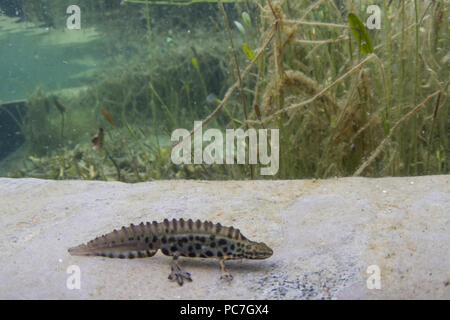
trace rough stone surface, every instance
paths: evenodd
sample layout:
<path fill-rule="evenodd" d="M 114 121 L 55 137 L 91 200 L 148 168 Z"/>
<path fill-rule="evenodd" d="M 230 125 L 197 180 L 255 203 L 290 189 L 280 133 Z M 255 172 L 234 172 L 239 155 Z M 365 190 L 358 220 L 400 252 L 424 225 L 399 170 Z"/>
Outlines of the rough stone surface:
<path fill-rule="evenodd" d="M 350 178 L 323 180 L 270 181 L 159 181 L 135 184 L 113 182 L 53 181 L 30 179 L 0 179 L 0 299 L 242 299 L 426 299 L 450 299 L 450 198 L 449 175 L 437 176 L 374 179 Z M 181 259 L 181 265 L 190 272 L 194 281 L 181 287 L 168 280 L 170 258 L 159 253 L 152 258 L 127 260 L 92 257 L 75 257 L 68 254 L 67 249 L 124 225 L 180 217 L 207 220 L 237 227 L 250 239 L 264 242 L 274 249 L 274 256 L 264 261 L 232 261 L 227 264 L 235 279 L 229 284 L 220 280 L 218 261 L 199 259 Z M 66 284 L 68 278 L 67 267 L 77 264 L 81 271 L 81 290 L 68 290 Z M 367 289 L 367 267 L 377 265 L 380 269 L 381 289 Z"/>

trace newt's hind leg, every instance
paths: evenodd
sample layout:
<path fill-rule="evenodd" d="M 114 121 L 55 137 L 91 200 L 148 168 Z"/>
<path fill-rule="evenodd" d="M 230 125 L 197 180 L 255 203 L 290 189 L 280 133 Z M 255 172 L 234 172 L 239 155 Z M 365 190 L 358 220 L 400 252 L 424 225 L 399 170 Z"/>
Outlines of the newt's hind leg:
<path fill-rule="evenodd" d="M 221 274 L 222 274 L 220 278 L 222 280 L 226 280 L 224 281 L 230 282 L 233 280 L 233 276 L 228 272 L 226 271 L 225 266 L 225 260 L 229 260 L 228 259 L 227 257 L 222 257 L 219 261 L 221 269 Z"/>
<path fill-rule="evenodd" d="M 177 281 L 177 283 L 181 286 L 182 286 L 184 282 L 183 278 L 189 281 L 192 281 L 190 273 L 186 272 L 184 272 L 178 264 L 178 256 L 174 256 L 172 261 L 171 264 L 171 272 L 169 276 L 168 277 L 169 280 L 173 281 Z"/>

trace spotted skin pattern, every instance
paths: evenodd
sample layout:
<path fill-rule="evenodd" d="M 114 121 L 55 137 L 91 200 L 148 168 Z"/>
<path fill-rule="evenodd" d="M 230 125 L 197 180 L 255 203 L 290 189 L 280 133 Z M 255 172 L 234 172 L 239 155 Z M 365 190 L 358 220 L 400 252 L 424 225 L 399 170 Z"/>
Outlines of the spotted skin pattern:
<path fill-rule="evenodd" d="M 173 257 L 169 279 L 176 282 L 181 286 L 185 280 L 192 281 L 190 274 L 182 270 L 178 263 L 178 257 L 203 258 L 214 258 L 219 259 L 222 274 L 221 278 L 225 280 L 232 280 L 232 276 L 225 270 L 225 261 L 237 259 L 266 259 L 273 255 L 273 251 L 264 243 L 251 241 L 242 235 L 239 229 L 223 226 L 219 223 L 215 224 L 209 221 L 174 219 L 170 221 L 166 219 L 160 223 L 155 221 L 133 225 L 116 230 L 79 246 L 67 249 L 71 255 L 92 256 L 100 256 L 112 258 L 129 259 L 151 257 L 159 250 L 165 255 Z"/>

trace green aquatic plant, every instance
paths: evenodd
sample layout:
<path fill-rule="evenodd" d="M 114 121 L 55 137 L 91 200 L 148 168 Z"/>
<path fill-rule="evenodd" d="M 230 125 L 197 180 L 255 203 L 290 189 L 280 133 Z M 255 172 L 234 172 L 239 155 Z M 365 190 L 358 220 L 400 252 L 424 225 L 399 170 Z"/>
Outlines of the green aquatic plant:
<path fill-rule="evenodd" d="M 244 43 L 243 45 L 242 43 L 242 50 L 246 56 L 247 56 L 250 61 L 254 59 L 255 55 L 254 51 L 252 50 L 250 46 Z"/>
<path fill-rule="evenodd" d="M 53 96 L 45 93 L 40 87 L 27 98 L 27 108 L 23 124 L 23 131 L 25 138 L 25 147 L 31 154 L 42 155 L 46 153 L 50 150 L 54 149 L 63 144 L 64 119 L 64 111 L 57 108 L 52 108 L 53 102 L 54 104 Z"/>
<path fill-rule="evenodd" d="M 244 113 L 245 120 L 249 119 L 248 118 L 247 109 L 247 103 L 243 88 L 242 78 L 239 66 L 236 49 L 234 43 L 226 12 L 223 6 L 223 4 L 222 0 L 219 0 L 218 3 L 222 13 L 229 41 L 231 45 L 233 57 L 234 66 L 236 70 L 237 76 L 239 83 L 240 94 L 241 98 L 242 106 Z"/>
<path fill-rule="evenodd" d="M 196 71 L 199 81 L 200 82 L 203 89 L 204 96 L 207 97 L 208 95 L 208 90 L 206 86 L 206 84 L 201 72 L 198 61 L 196 57 L 192 57 L 191 61 L 192 63 L 192 65 Z M 194 52 L 195 53 L 196 53 L 195 49 Z"/>
<path fill-rule="evenodd" d="M 250 29 L 252 28 L 252 24 L 250 16 L 245 10 L 243 13 L 242 11 L 242 18 L 244 22 Z"/>
<path fill-rule="evenodd" d="M 125 2 L 139 4 L 143 4 L 164 5 L 184 6 L 188 5 L 202 3 L 217 3 L 217 0 L 147 0 L 149 1 L 141 0 L 122 0 Z M 223 2 L 228 3 L 234 3 L 247 1 L 245 0 L 223 0 Z"/>
<path fill-rule="evenodd" d="M 52 96 L 53 103 L 61 114 L 61 138 L 62 144 L 64 141 L 64 116 L 67 111 L 67 108 L 61 104 L 56 96 Z"/>
<path fill-rule="evenodd" d="M 116 124 L 111 115 L 106 109 L 102 109 L 101 112 L 105 119 L 116 129 L 119 134 L 121 138 L 122 143 L 128 152 L 131 159 L 132 167 L 136 176 L 137 181 L 141 181 L 141 179 L 138 171 L 136 158 L 129 146 L 129 145 L 124 135 L 121 130 Z M 98 133 L 98 137 L 94 138 L 101 142 L 100 149 L 103 144 L 103 129 L 100 129 Z M 119 168 L 114 160 L 110 155 L 110 152 L 109 154 L 106 148 L 105 151 L 107 155 L 111 160 L 114 164 L 117 169 L 118 173 L 119 178 L 120 176 L 120 172 Z M 95 148 L 95 143 L 94 146 Z"/>
<path fill-rule="evenodd" d="M 93 145 L 92 149 L 97 152 L 99 152 L 104 151 L 107 157 L 110 159 L 117 171 L 117 180 L 119 181 L 121 180 L 120 169 L 117 163 L 111 155 L 111 153 L 107 150 L 109 149 L 105 146 L 104 139 L 104 132 L 103 128 L 99 128 L 97 134 L 93 137 L 92 141 Z"/>
<path fill-rule="evenodd" d="M 367 32 L 366 28 L 356 14 L 352 13 L 351 12 L 348 16 L 348 21 L 352 31 L 352 33 L 358 44 L 362 53 L 365 55 L 375 52 L 370 37 Z"/>
<path fill-rule="evenodd" d="M 243 26 L 240 22 L 236 21 L 234 21 L 234 23 L 238 30 L 244 35 L 246 34 L 245 28 Z"/>
<path fill-rule="evenodd" d="M 29 98 L 31 106 L 24 125 L 29 151 L 33 151 L 13 173 L 19 176 L 116 180 L 118 171 L 108 157 L 92 152 L 86 132 L 102 126 L 101 109 L 106 108 L 114 115 L 115 124 L 119 129 L 105 130 L 107 148 L 120 170 L 120 180 L 130 182 L 153 179 L 188 178 L 196 179 L 296 178 L 362 175 L 370 176 L 449 173 L 448 100 L 448 15 L 444 1 L 382 2 L 382 30 L 367 30 L 362 23 L 367 15 L 365 2 L 354 0 L 338 6 L 336 1 L 300 1 L 265 1 L 231 4 L 226 7 L 231 23 L 223 13 L 220 3 L 215 16 L 213 6 L 158 6 L 159 1 L 138 1 L 146 6 L 122 6 L 123 23 L 137 35 L 129 38 L 112 36 L 128 30 L 109 30 L 110 39 L 104 43 L 120 53 L 125 48 L 133 48 L 134 53 L 119 59 L 79 96 L 71 98 L 58 94 L 62 102 L 68 101 L 69 112 L 65 115 L 64 139 L 73 141 L 71 147 L 61 144 L 61 114 L 55 107 L 45 111 L 52 93 L 35 94 Z M 175 128 L 190 128 L 193 120 L 203 119 L 202 124 L 222 128 L 275 128 L 280 130 L 280 170 L 276 177 L 260 177 L 254 166 L 222 166 L 172 165 L 170 158 L 170 132 Z M 165 11 L 176 22 L 184 14 L 188 25 L 193 15 L 206 7 L 210 10 L 201 28 L 177 27 L 176 23 L 158 24 L 158 15 Z M 238 20 L 246 34 L 234 28 L 233 20 Z M 142 14 L 139 27 L 133 24 L 137 13 Z M 121 142 L 124 135 L 127 139 L 128 148 Z M 37 136 L 40 127 L 45 135 Z M 173 42 L 167 44 L 168 33 Z"/>

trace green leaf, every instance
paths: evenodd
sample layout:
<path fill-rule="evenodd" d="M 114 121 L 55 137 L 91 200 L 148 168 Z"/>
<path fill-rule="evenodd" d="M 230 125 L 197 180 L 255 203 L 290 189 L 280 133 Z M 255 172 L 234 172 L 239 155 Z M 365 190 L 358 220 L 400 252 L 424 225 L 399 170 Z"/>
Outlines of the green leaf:
<path fill-rule="evenodd" d="M 333 115 L 331 118 L 330 125 L 330 127 L 334 129 L 335 128 L 337 123 L 337 119 L 336 116 Z"/>
<path fill-rule="evenodd" d="M 130 134 L 133 138 L 138 139 L 136 135 L 128 123 L 126 123 L 126 126 Z"/>
<path fill-rule="evenodd" d="M 245 29 L 242 25 L 242 24 L 237 21 L 234 21 L 234 23 L 240 32 L 245 35 L 246 31 L 245 33 Z"/>
<path fill-rule="evenodd" d="M 199 69 L 198 62 L 196 58 L 194 56 L 192 59 L 192 65 L 193 65 L 195 69 Z"/>
<path fill-rule="evenodd" d="M 253 50 L 248 45 L 244 43 L 242 46 L 242 49 L 245 54 L 248 58 L 249 60 L 253 60 L 255 56 L 255 54 Z"/>
<path fill-rule="evenodd" d="M 374 49 L 370 38 L 367 32 L 366 28 L 361 21 L 354 13 L 350 13 L 348 16 L 348 21 L 352 31 L 354 37 L 360 46 L 360 49 L 363 54 L 373 53 Z"/>
<path fill-rule="evenodd" d="M 251 28 L 251 19 L 248 13 L 244 11 L 243 13 L 242 11 L 242 16 L 243 20 L 246 24 L 247 26 Z"/>
<path fill-rule="evenodd" d="M 233 118 L 232 121 L 237 124 L 241 126 L 245 124 L 244 123 L 237 119 Z"/>

